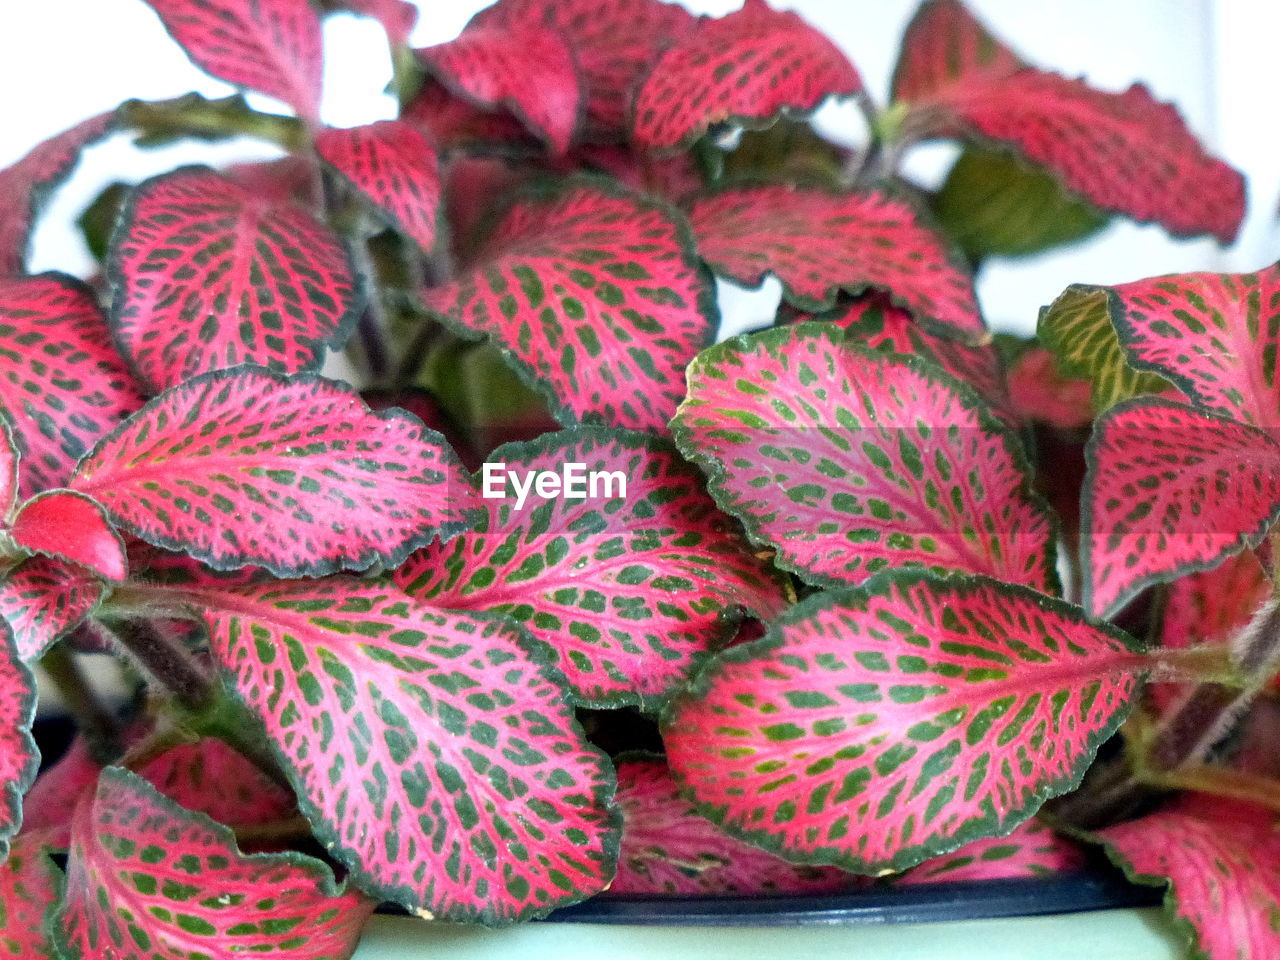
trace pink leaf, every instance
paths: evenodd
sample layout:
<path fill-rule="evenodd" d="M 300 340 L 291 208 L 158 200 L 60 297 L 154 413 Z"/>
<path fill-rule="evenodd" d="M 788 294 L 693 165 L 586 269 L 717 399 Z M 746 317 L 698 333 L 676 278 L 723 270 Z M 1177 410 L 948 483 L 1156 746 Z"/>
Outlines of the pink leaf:
<path fill-rule="evenodd" d="M 365 890 L 437 917 L 499 923 L 545 912 L 602 890 L 610 878 L 615 835 L 608 763 L 584 738 L 557 682 L 523 650 L 524 636 L 511 621 L 443 612 L 378 583 L 336 577 L 323 580 L 216 589 L 183 588 L 176 596 L 189 603 L 209 628 L 212 648 L 249 708 L 260 717 L 298 794 L 300 806 L 332 854 L 351 869 Z"/>
<path fill-rule="evenodd" d="M 747 286 L 758 286 L 769 273 L 781 279 L 787 301 L 802 309 L 816 312 L 834 306 L 840 292 L 858 294 L 869 288 L 889 293 L 894 303 L 907 308 L 916 319 L 943 337 L 980 341 L 988 337 L 974 296 L 971 276 L 960 263 L 952 259 L 940 238 L 922 224 L 907 202 L 878 192 L 839 194 L 820 189 L 773 185 L 726 190 L 696 203 L 691 218 L 700 253 L 716 272 Z"/>
<path fill-rule="evenodd" d="M 83 735 L 77 735 L 64 755 L 41 773 L 23 800 L 23 835 L 39 836 L 40 842 L 52 850 L 62 851 L 70 847 L 72 818 L 82 801 L 91 801 L 103 766 L 93 758 L 87 741 Z"/>
<path fill-rule="evenodd" d="M 487 111 L 451 93 L 441 84 L 428 77 L 420 90 L 402 110 L 401 119 L 425 134 L 438 150 L 498 150 L 523 154 L 541 150 L 538 142 L 508 110 Z"/>
<path fill-rule="evenodd" d="M 123 542 L 108 521 L 101 506 L 87 496 L 67 490 L 55 490 L 35 497 L 22 505 L 9 532 L 17 544 L 27 550 L 80 564 L 97 573 L 108 581 L 123 581 L 128 571 Z"/>
<path fill-rule="evenodd" d="M 22 822 L 22 797 L 35 778 L 39 763 L 39 753 L 31 734 L 31 725 L 35 712 L 36 692 L 34 678 L 20 658 L 8 623 L 0 620 L 0 864 L 8 854 L 10 841 Z"/>
<path fill-rule="evenodd" d="M 455 40 L 416 51 L 419 58 L 431 75 L 456 96 L 470 100 L 483 109 L 507 108 L 556 155 L 567 153 L 578 127 L 583 105 L 583 94 L 574 53 L 561 34 L 532 20 L 492 26 L 474 21 Z"/>
<path fill-rule="evenodd" d="M 1092 386 L 1089 381 L 1069 378 L 1059 373 L 1052 352 L 1042 347 L 1030 347 L 1021 354 L 1013 364 L 1007 376 L 1008 390 L 1013 408 L 1026 419 L 1041 421 L 1062 429 L 1072 429 L 1085 426 L 1093 420 Z"/>
<path fill-rule="evenodd" d="M 405 0 L 341 0 L 341 5 L 354 13 L 373 18 L 380 22 L 393 46 L 404 47 L 408 45 L 409 39 L 418 21 L 419 13 L 417 6 Z"/>
<path fill-rule="evenodd" d="M 1210 960 L 1242 960 L 1280 955 L 1280 934 L 1275 923 L 1276 905 L 1280 898 L 1280 841 L 1273 812 L 1220 797 L 1188 795 L 1155 813 L 1096 832 L 1097 838 L 1105 844 L 1108 855 L 1135 881 L 1169 888 L 1165 900 L 1166 910 L 1182 920 L 1194 935 L 1195 955 Z"/>
<path fill-rule="evenodd" d="M 0 954 L 13 957 L 40 958 L 54 956 L 49 936 L 49 925 L 60 892 L 61 874 L 42 847 L 40 839 L 25 834 L 15 840 L 7 861 L 0 865 Z"/>
<path fill-rule="evenodd" d="M 1076 843 L 1055 833 L 1037 819 L 1022 824 L 1007 835 L 992 837 L 966 844 L 951 854 L 929 859 L 895 881 L 902 884 L 914 884 L 940 882 L 972 882 L 1001 879 L 1030 878 L 1082 871 L 1085 862 L 1082 852 Z"/>
<path fill-rule="evenodd" d="M 1224 645 L 1251 620 L 1254 613 L 1271 594 L 1272 586 L 1256 554 L 1248 549 L 1230 558 L 1211 570 L 1189 574 L 1174 581 L 1169 587 L 1163 613 L 1160 640 L 1161 647 L 1173 649 L 1207 644 Z"/>
<path fill-rule="evenodd" d="M 747 0 L 741 9 L 718 19 L 704 18 L 676 41 L 657 61 L 635 96 L 633 138 L 636 145 L 649 150 L 674 150 L 688 146 L 716 123 L 739 123 L 754 127 L 767 126 L 781 114 L 813 112 L 826 98 L 854 96 L 863 90 L 858 71 L 829 39 L 791 12 L 774 11 L 762 0 Z"/>
<path fill-rule="evenodd" d="M 1280 445 L 1265 433 L 1247 425 L 1172 402 L 1145 398 L 1116 405 L 1099 418 L 1086 451 L 1089 468 L 1082 500 L 1084 607 L 1099 617 L 1115 612 L 1144 587 L 1198 570 L 1208 569 L 1245 547 L 1257 545 L 1280 515 Z"/>
<path fill-rule="evenodd" d="M 1144 86 L 1136 85 L 1120 94 L 1100 92 L 1079 81 L 1028 67 L 987 32 L 957 0 L 929 0 L 908 27 L 894 81 L 894 99 L 910 107 L 901 127 L 913 138 L 952 137 L 1007 144 L 1031 162 L 1047 168 L 1069 190 L 1097 206 L 1161 225 L 1179 237 L 1209 233 L 1225 244 L 1233 240 L 1244 214 L 1244 183 L 1240 173 L 1206 153 L 1173 106 L 1156 101 Z"/>
<path fill-rule="evenodd" d="M 316 147 L 321 157 L 335 169 L 363 195 L 397 228 L 413 239 L 428 253 L 436 243 L 441 213 L 441 184 L 436 153 L 424 136 L 410 125 L 401 121 L 381 121 L 370 125 L 348 129 L 325 129 L 316 138 Z"/>
<path fill-rule="evenodd" d="M 19 455 L 4 407 L 0 403 L 0 525 L 7 524 L 16 502 L 19 479 Z"/>
<path fill-rule="evenodd" d="M 753 541 L 777 549 L 776 564 L 820 585 L 856 583 L 889 565 L 922 565 L 935 570 L 981 573 L 1047 591 L 1057 589 L 1053 563 L 1054 523 L 1049 509 L 1029 488 L 1029 470 L 1015 436 L 990 416 L 973 393 L 912 358 L 867 352 L 848 343 L 828 324 L 813 322 L 738 338 L 704 351 L 689 369 L 689 395 L 671 424 L 678 447 L 710 474 L 710 492 L 724 510 L 741 519 Z"/>
<path fill-rule="evenodd" d="M 8 623 L 13 635 L 19 657 L 29 663 L 39 659 L 46 650 L 76 627 L 97 605 L 104 595 L 105 588 L 101 581 L 88 570 L 76 564 L 65 564 L 49 557 L 34 557 L 24 561 L 8 572 L 0 586 L 0 617 Z"/>
<path fill-rule="evenodd" d="M 533 443 L 502 446 L 486 458 L 523 478 L 538 471 L 560 474 L 565 463 L 581 464 L 582 497 L 518 495 L 504 473 L 495 473 L 494 499 L 484 499 L 488 515 L 478 528 L 448 544 L 431 546 L 413 555 L 396 573 L 397 581 L 412 595 L 449 610 L 492 610 L 514 617 L 551 648 L 551 655 L 577 697 L 597 705 L 656 704 L 684 682 L 709 651 L 729 638 L 745 612 L 769 620 L 785 606 L 781 588 L 704 491 L 704 479 L 663 442 L 642 435 L 593 428 L 546 435 Z"/>
<path fill-rule="evenodd" d="M 21 274 L 24 270 L 29 234 L 45 197 L 73 168 L 82 150 L 111 132 L 115 123 L 115 112 L 111 111 L 90 118 L 38 145 L 13 165 L 0 171 L 0 276 Z"/>
<path fill-rule="evenodd" d="M 305 119 L 314 123 L 318 117 L 322 78 L 322 38 L 319 18 L 308 0 L 147 0 L 171 35 L 197 66 L 219 79 L 277 98 L 294 108 Z"/>
<path fill-rule="evenodd" d="M 23 454 L 20 466 L 21 494 L 28 497 L 66 482 L 78 460 L 122 419 L 143 404 L 140 392 L 111 343 L 109 331 L 91 291 L 78 281 L 54 273 L 0 280 L 0 402 L 6 409 L 15 439 Z"/>
<path fill-rule="evenodd" d="M 1081 609 L 1036 592 L 979 577 L 936 579 L 920 572 L 892 570 L 864 586 L 817 594 L 784 614 L 761 641 L 725 651 L 663 715 L 663 734 L 671 767 L 700 812 L 743 839 L 798 862 L 830 864 L 865 873 L 903 869 L 974 840 L 1007 832 L 1033 815 L 1047 798 L 1074 788 L 1102 742 L 1117 730 L 1145 668 L 1145 657 L 1131 649 L 1132 640 L 1108 625 L 1088 623 Z"/>
<path fill-rule="evenodd" d="M 115 525 L 157 546 L 183 551 L 219 569 L 256 564 L 279 576 L 316 575 L 344 568 L 361 569 L 381 559 L 392 566 L 436 535 L 450 537 L 473 522 L 474 493 L 461 466 L 443 438 L 403 412 L 372 413 L 350 387 L 313 376 L 281 377 L 256 368 L 204 374 L 160 395 L 108 437 L 81 464 L 71 486 L 101 502 Z"/>
<path fill-rule="evenodd" d="M 53 931 L 56 945 L 65 955 L 116 960 L 185 960 L 193 956 L 225 960 L 269 953 L 303 960 L 341 960 L 350 956 L 374 903 L 356 891 L 339 888 L 325 863 L 297 854 L 241 854 L 230 830 L 167 799 L 139 777 L 118 767 L 105 770 L 92 803 L 82 803 L 76 814 L 67 871 L 65 905 Z"/>
<path fill-rule="evenodd" d="M 286 373 L 316 369 L 323 361 L 325 347 L 338 348 L 347 337 L 360 309 L 355 276 L 347 251 L 329 228 L 300 208 L 276 205 L 210 170 L 193 166 L 153 178 L 135 189 L 123 213 L 107 266 L 114 283 L 111 326 L 125 353 L 145 379 L 160 390 L 207 371 L 253 363 Z"/>
<path fill-rule="evenodd" d="M 618 801 L 623 813 L 623 830 L 617 876 L 609 892 L 614 895 L 743 895 L 832 892 L 857 885 L 862 879 L 836 869 L 794 865 L 724 833 L 694 811 L 692 804 L 681 797 L 664 761 L 655 759 L 622 761 L 618 767 Z"/>
<path fill-rule="evenodd" d="M 562 422 L 596 421 L 653 432 L 663 429 L 684 394 L 684 369 L 692 358 L 711 338 L 718 320 L 711 278 L 691 251 L 693 242 L 682 216 L 659 202 L 594 183 L 578 182 L 550 199 L 525 199 L 493 228 L 474 263 L 453 282 L 424 292 L 426 305 L 463 329 L 494 338 L 521 373 L 558 407 L 557 416 Z"/>
<path fill-rule="evenodd" d="M 138 772 L 165 796 L 189 810 L 201 813 L 220 823 L 235 826 L 252 826 L 282 820 L 295 814 L 296 806 L 292 795 L 235 750 L 219 739 L 207 737 L 195 743 L 177 746 L 155 758 Z"/>

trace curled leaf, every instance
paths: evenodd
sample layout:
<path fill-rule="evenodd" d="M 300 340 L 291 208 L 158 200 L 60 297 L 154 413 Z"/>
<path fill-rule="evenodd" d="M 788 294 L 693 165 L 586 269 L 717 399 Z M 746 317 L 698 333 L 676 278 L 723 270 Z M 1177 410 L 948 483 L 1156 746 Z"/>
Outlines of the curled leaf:
<path fill-rule="evenodd" d="M 25 549 L 82 565 L 109 581 L 116 582 L 124 580 L 128 571 L 123 542 L 108 521 L 101 506 L 82 494 L 65 490 L 54 490 L 33 498 L 22 505 L 9 532 L 17 544 Z"/>

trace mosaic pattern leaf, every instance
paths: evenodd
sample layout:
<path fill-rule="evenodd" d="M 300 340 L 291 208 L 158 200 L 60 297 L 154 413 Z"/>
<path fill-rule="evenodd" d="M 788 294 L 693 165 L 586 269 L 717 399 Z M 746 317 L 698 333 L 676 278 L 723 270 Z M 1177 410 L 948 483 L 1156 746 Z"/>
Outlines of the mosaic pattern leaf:
<path fill-rule="evenodd" d="M 71 486 L 101 502 L 115 525 L 159 547 L 182 551 L 220 570 L 256 564 L 279 576 L 317 575 L 345 568 L 362 569 L 379 560 L 393 566 L 436 535 L 448 538 L 473 522 L 474 495 L 464 470 L 443 438 L 403 411 L 371 412 L 350 387 L 314 376 L 281 377 L 256 367 L 201 375 L 157 397 L 101 443 L 79 466 Z"/>
<path fill-rule="evenodd" d="M 1271 583 L 1255 551 L 1245 550 L 1210 570 L 1193 573 L 1175 580 L 1168 589 L 1161 622 L 1160 644 L 1166 648 L 1181 648 L 1205 644 L 1227 644 L 1235 633 L 1246 626 L 1271 593 Z"/>
<path fill-rule="evenodd" d="M 0 865 L 0 955 L 16 957 L 37 958 L 53 956 L 48 927 L 61 887 L 61 873 L 43 850 L 38 839 L 25 834 L 15 840 L 7 861 Z"/>
<path fill-rule="evenodd" d="M 940 238 L 922 224 L 908 202 L 879 192 L 843 194 L 783 184 L 727 190 L 697 202 L 690 216 L 700 253 L 717 273 L 749 287 L 758 286 L 770 272 L 782 280 L 786 301 L 804 310 L 816 311 L 834 307 L 841 292 L 857 295 L 870 288 L 890 294 L 893 301 L 941 336 L 979 342 L 988 336 L 974 296 L 972 280 L 965 267 L 952 259 Z"/>
<path fill-rule="evenodd" d="M 302 208 L 275 204 L 207 168 L 188 167 L 146 181 L 132 192 L 114 239 L 107 269 L 115 288 L 110 323 L 122 350 L 142 376 L 160 391 L 204 372 L 253 363 L 283 372 L 313 371 L 323 362 L 325 347 L 339 347 L 349 333 L 361 306 L 349 254 L 335 234 Z"/>
<path fill-rule="evenodd" d="M 319 17 L 308 0 L 145 0 L 159 16 L 166 29 L 196 65 L 220 80 L 283 100 L 309 122 L 318 119 L 323 67 L 322 34 Z"/>
<path fill-rule="evenodd" d="M 768 619 L 782 612 L 785 602 L 781 587 L 704 490 L 705 480 L 664 442 L 641 434 L 587 428 L 548 435 L 530 443 L 505 445 L 487 456 L 487 462 L 504 465 L 487 487 L 479 474 L 482 493 L 495 492 L 496 498 L 483 500 L 488 516 L 474 531 L 415 553 L 396 573 L 397 581 L 413 596 L 451 610 L 490 610 L 514 617 L 551 648 L 551 655 L 578 699 L 598 705 L 656 705 L 689 676 L 709 651 L 732 637 L 744 612 Z M 564 476 L 583 496 L 566 497 L 567 485 L 557 480 L 555 493 L 541 496 L 535 487 L 516 487 L 540 471 Z M 566 464 L 579 464 L 576 479 L 564 473 Z"/>
<path fill-rule="evenodd" d="M 928 101 L 944 95 L 961 84 L 1001 80 L 1027 65 L 1020 57 L 997 39 L 968 11 L 960 0 L 924 0 L 909 26 L 902 43 L 892 82 L 893 100 L 910 104 Z"/>
<path fill-rule="evenodd" d="M 163 794 L 187 810 L 201 813 L 222 824 L 234 826 L 249 826 L 282 820 L 295 814 L 296 804 L 290 792 L 270 778 L 252 763 L 221 740 L 208 736 L 195 743 L 176 746 L 157 757 L 140 770 L 139 774 Z"/>
<path fill-rule="evenodd" d="M 34 557 L 24 561 L 7 573 L 0 585 L 0 617 L 8 623 L 20 658 L 29 663 L 39 659 L 47 649 L 77 626 L 97 605 L 104 593 L 103 583 L 86 569 L 46 557 Z"/>
<path fill-rule="evenodd" d="M 818 585 L 857 583 L 888 565 L 922 565 L 935 570 L 981 573 L 1050 592 L 1057 591 L 1053 557 L 1054 521 L 1046 505 L 1030 490 L 1026 463 L 1015 436 L 987 414 L 980 400 L 961 384 L 911 357 L 868 352 L 846 342 L 828 325 L 816 321 L 737 338 L 704 351 L 689 369 L 689 395 L 671 424 L 678 447 L 709 474 L 711 494 L 725 511 L 741 519 L 754 542 L 777 549 L 776 564 Z"/>
<path fill-rule="evenodd" d="M 339 889 L 328 865 L 298 854 L 241 854 L 230 830 L 167 799 L 137 775 L 114 766 L 104 771 L 92 803 L 82 803 L 75 816 L 67 873 L 65 906 L 53 927 L 55 944 L 65 956 L 119 960 L 185 960 L 196 957 L 223 960 L 270 953 L 306 960 L 345 960 L 353 953 L 362 928 L 375 904 L 356 891 Z"/>
<path fill-rule="evenodd" d="M 112 344 L 108 328 L 91 291 L 77 280 L 57 274 L 0 279 L 0 398 L 22 456 L 20 467 L 20 494 L 25 497 L 65 484 L 76 464 L 115 424 L 143 404 L 142 396 Z"/>
<path fill-rule="evenodd" d="M 631 195 L 596 181 L 578 181 L 552 198 L 523 200 L 494 228 L 474 264 L 450 284 L 423 292 L 426 305 L 463 330 L 492 337 L 516 366 L 556 407 L 557 418 L 567 424 L 587 420 L 652 432 L 662 431 L 683 395 L 686 364 L 712 339 L 719 320 L 712 279 L 695 255 L 688 227 L 677 212 L 654 199 Z"/>
<path fill-rule="evenodd" d="M 1007 832 L 1033 815 L 1047 798 L 1074 788 L 1100 745 L 1122 722 L 1146 664 L 1128 637 L 1106 624 L 1090 624 L 1081 609 L 1030 590 L 978 577 L 937 579 L 921 572 L 892 570 L 864 586 L 815 595 L 782 615 L 762 641 L 724 651 L 664 716 L 663 733 L 671 766 L 699 811 L 741 838 L 798 862 L 823 863 L 867 873 L 903 869 L 974 840 Z"/>
<path fill-rule="evenodd" d="M 31 725 L 35 712 L 36 691 L 34 678 L 20 658 L 11 632 L 6 622 L 0 620 L 0 864 L 8 854 L 9 842 L 22 822 L 22 796 L 35 779 L 39 762 L 39 753 L 31 734 Z"/>
<path fill-rule="evenodd" d="M 317 136 L 316 147 L 321 157 L 373 204 L 392 225 L 413 239 L 425 251 L 430 252 L 436 243 L 441 219 L 441 182 L 435 150 L 419 131 L 403 121 L 388 120 L 349 129 L 326 129 Z"/>
<path fill-rule="evenodd" d="M 928 860 L 894 881 L 903 884 L 943 882 L 975 882 L 1000 879 L 1033 878 L 1080 871 L 1086 862 L 1077 843 L 1055 833 L 1040 821 L 1034 819 L 1023 823 L 1006 836 L 992 837 L 970 843 L 950 854 Z"/>
<path fill-rule="evenodd" d="M 1083 604 L 1093 615 L 1104 616 L 1115 612 L 1144 587 L 1194 571 L 1208 569 L 1245 547 L 1256 546 L 1280 515 L 1280 446 L 1268 435 L 1245 424 L 1169 401 L 1141 399 L 1118 404 L 1099 419 L 1085 451 L 1089 469 L 1082 498 Z"/>
<path fill-rule="evenodd" d="M 766 126 L 783 113 L 810 113 L 829 97 L 848 97 L 862 93 L 862 81 L 856 69 L 829 39 L 792 12 L 774 11 L 762 0 L 746 0 L 740 10 L 719 18 L 701 18 L 693 30 L 676 40 L 655 63 L 635 97 L 632 137 L 636 145 L 647 150 L 675 150 L 687 147 L 716 124 L 737 123 L 752 127 Z"/>
<path fill-rule="evenodd" d="M 24 549 L 85 566 L 109 581 L 123 581 L 128 573 L 124 544 L 107 519 L 101 506 L 82 494 L 64 490 L 57 490 L 36 496 L 22 505 L 9 531 L 15 542 Z"/>

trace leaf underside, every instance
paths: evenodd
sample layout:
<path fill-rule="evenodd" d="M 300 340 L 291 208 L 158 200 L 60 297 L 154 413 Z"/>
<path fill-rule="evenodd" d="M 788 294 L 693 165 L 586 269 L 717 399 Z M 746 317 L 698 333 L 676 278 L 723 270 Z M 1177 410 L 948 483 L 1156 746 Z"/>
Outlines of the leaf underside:
<path fill-rule="evenodd" d="M 0 617 L 8 623 L 13 635 L 19 657 L 29 663 L 39 659 L 47 649 L 77 626 L 97 605 L 104 592 L 103 583 L 86 569 L 47 557 L 33 557 L 22 562 L 8 573 L 0 587 Z"/>
<path fill-rule="evenodd" d="M 102 507 L 85 495 L 65 490 L 53 490 L 28 500 L 19 510 L 10 531 L 15 543 L 27 550 L 65 560 L 87 567 L 108 581 L 117 582 L 124 580 L 128 572 L 124 545 L 104 514 Z"/>

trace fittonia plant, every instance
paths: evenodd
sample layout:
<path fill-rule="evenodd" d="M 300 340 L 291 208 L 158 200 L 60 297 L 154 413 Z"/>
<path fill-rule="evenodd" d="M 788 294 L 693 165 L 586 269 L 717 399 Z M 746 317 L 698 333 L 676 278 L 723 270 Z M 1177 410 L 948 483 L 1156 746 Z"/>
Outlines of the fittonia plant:
<path fill-rule="evenodd" d="M 907 31 L 887 106 L 874 103 L 845 54 L 801 19 L 753 0 L 722 18 L 699 18 L 660 0 L 499 0 L 450 43 L 411 52 L 415 8 L 396 0 L 150 0 L 172 37 L 211 75 L 283 103 L 287 113 L 258 112 L 239 97 L 127 103 L 43 144 L 0 176 L 0 792 L 0 945 L 17 956 L 346 958 L 378 902 L 445 919 L 507 924 L 604 892 L 763 893 L 1045 874 L 1079 868 L 1085 841 L 1098 842 L 1137 879 L 1162 884 L 1200 952 L 1217 960 L 1277 955 L 1280 765 L 1262 737 L 1280 658 L 1272 528 L 1280 514 L 1280 274 L 1188 275 L 1067 289 L 1040 317 L 1039 343 L 991 340 L 972 290 L 979 261 L 1073 242 L 1120 215 L 1229 243 L 1243 216 L 1243 182 L 1142 86 L 1111 94 L 1027 64 L 952 0 L 927 0 Z M 227 168 L 188 167 L 105 192 L 81 220 L 102 271 L 88 282 L 24 269 L 33 219 L 84 148 L 122 131 L 146 144 L 247 134 L 279 146 L 282 159 Z M 342 12 L 377 17 L 388 30 L 401 118 L 345 130 L 320 123 L 321 18 Z M 773 328 L 719 343 L 714 276 L 750 285 L 776 275 L 784 298 Z M 83 728 L 65 756 L 40 776 L 32 732 L 37 664 Z M 869 122 L 864 149 L 829 144 L 805 119 L 828 98 L 853 100 Z M 944 185 L 927 191 L 899 173 L 912 146 L 941 137 L 964 147 Z M 98 699 L 85 664 L 105 654 L 120 658 L 137 691 L 124 706 Z M 350 383 L 318 372 L 340 354 Z"/>

